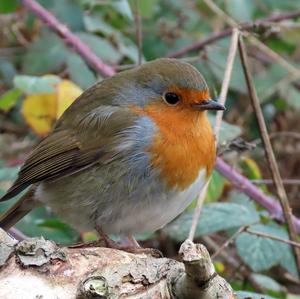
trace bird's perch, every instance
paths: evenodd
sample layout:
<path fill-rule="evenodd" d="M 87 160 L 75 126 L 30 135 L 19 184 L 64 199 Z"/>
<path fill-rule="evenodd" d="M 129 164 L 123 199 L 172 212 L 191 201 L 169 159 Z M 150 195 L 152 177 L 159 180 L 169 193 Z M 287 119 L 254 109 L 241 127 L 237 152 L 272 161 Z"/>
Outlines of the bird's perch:
<path fill-rule="evenodd" d="M 19 242 L 7 235 L 4 231 L 0 229 L 0 298 L 12 299 L 19 298 L 62 298 L 66 299 L 73 298 L 81 299 L 92 298 L 158 298 L 175 298 L 186 299 L 190 298 L 197 299 L 234 298 L 233 292 L 229 284 L 216 273 L 207 250 L 203 245 L 195 244 L 187 239 L 180 248 L 182 263 L 166 258 L 154 258 L 142 254 L 136 255 L 117 250 L 97 247 L 85 248 L 77 248 L 59 247 L 55 244 L 42 238 L 33 238 Z"/>

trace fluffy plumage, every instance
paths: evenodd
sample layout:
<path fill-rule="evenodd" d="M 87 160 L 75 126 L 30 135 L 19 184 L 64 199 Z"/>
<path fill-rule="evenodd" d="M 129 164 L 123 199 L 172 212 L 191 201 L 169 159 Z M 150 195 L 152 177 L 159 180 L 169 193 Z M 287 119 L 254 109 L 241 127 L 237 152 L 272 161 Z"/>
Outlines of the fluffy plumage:
<path fill-rule="evenodd" d="M 85 91 L 64 113 L 53 130 L 37 147 L 30 155 L 21 169 L 17 180 L 0 201 L 11 198 L 27 187 L 32 186 L 27 195 L 0 219 L 0 226 L 7 228 L 14 224 L 22 216 L 41 203 L 48 206 L 65 221 L 80 229 L 93 229 L 97 223 L 106 233 L 121 233 L 128 234 L 146 231 L 154 231 L 170 221 L 185 209 L 201 190 L 211 172 L 215 157 L 214 138 L 206 116 L 206 112 L 193 108 L 192 104 L 206 103 L 209 98 L 207 86 L 201 74 L 191 65 L 172 59 L 158 59 L 100 82 Z M 173 108 L 163 100 L 165 92 L 176 92 L 182 101 Z"/>

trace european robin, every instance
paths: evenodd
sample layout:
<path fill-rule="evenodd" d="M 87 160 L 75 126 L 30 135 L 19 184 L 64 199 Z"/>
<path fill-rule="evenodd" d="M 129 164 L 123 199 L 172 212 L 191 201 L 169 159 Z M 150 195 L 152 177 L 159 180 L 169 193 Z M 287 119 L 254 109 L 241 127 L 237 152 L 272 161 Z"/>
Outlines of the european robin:
<path fill-rule="evenodd" d="M 0 226 L 8 229 L 34 208 L 43 204 L 50 207 L 60 218 L 79 230 L 89 230 L 99 227 L 106 234 L 130 235 L 136 233 L 155 231 L 171 221 L 186 208 L 201 190 L 210 176 L 215 160 L 216 153 L 213 133 L 205 110 L 224 110 L 224 106 L 210 99 L 208 87 L 202 75 L 192 65 L 173 59 L 157 59 L 99 82 L 88 89 L 68 108 L 57 122 L 52 132 L 40 142 L 24 163 L 14 184 L 0 200 L 4 201 L 10 199 L 26 188 L 31 187 L 0 219 Z"/>

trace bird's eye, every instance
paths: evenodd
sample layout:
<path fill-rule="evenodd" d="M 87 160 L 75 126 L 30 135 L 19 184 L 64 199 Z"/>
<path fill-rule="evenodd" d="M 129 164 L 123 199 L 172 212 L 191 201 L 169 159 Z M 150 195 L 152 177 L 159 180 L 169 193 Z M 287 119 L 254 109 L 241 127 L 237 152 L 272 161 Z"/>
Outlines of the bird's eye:
<path fill-rule="evenodd" d="M 175 93 L 171 92 L 167 92 L 164 96 L 164 99 L 167 104 L 172 105 L 176 105 L 180 100 L 180 96 Z"/>

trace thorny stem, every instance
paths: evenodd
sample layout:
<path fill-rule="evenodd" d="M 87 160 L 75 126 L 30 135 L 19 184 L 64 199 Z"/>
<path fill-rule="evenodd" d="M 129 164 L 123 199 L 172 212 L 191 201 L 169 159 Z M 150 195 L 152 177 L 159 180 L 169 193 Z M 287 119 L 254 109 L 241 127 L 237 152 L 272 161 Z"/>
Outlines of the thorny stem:
<path fill-rule="evenodd" d="M 239 42 L 239 49 L 241 60 L 242 65 L 248 89 L 249 95 L 257 120 L 259 127 L 261 137 L 263 141 L 266 156 L 269 166 L 275 185 L 277 192 L 282 208 L 284 216 L 288 226 L 288 230 L 290 238 L 295 243 L 297 239 L 297 235 L 292 219 L 292 213 L 289 204 L 287 196 L 280 174 L 279 170 L 267 130 L 261 107 L 259 101 L 250 71 L 250 67 L 246 50 L 244 42 L 242 37 L 240 35 Z M 293 247 L 298 269 L 298 273 L 300 274 L 300 251 L 295 247 Z"/>

